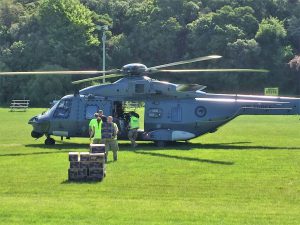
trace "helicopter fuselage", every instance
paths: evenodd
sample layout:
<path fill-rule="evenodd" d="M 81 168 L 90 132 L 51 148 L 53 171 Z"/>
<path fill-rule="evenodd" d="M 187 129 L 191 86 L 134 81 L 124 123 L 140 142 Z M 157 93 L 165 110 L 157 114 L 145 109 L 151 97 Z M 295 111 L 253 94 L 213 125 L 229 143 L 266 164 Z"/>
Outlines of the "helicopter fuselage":
<path fill-rule="evenodd" d="M 105 115 L 112 115 L 120 130 L 119 139 L 127 139 L 128 114 L 124 109 L 125 102 L 130 101 L 144 102 L 144 130 L 139 131 L 138 140 L 161 141 L 173 141 L 188 140 L 210 132 L 215 132 L 218 128 L 240 115 L 250 114 L 253 115 L 282 115 L 299 114 L 300 105 L 300 99 L 295 98 L 241 95 L 212 94 L 201 91 L 189 91 L 181 92 L 176 89 L 178 85 L 171 83 L 154 80 L 147 77 L 132 77 L 121 79 L 112 84 L 94 86 L 83 89 L 76 95 L 69 95 L 64 97 L 46 112 L 40 115 L 34 117 L 28 122 L 33 126 L 32 137 L 38 138 L 44 135 L 48 137 L 51 135 L 65 137 L 88 137 L 88 125 L 94 114 L 97 110 L 102 109 Z"/>

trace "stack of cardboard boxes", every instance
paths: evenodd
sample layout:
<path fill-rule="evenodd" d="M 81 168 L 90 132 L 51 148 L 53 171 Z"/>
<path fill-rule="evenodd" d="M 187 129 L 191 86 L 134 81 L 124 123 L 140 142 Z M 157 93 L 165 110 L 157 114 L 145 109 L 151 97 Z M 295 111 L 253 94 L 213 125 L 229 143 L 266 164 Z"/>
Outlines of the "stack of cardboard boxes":
<path fill-rule="evenodd" d="M 68 175 L 69 181 L 100 181 L 104 178 L 106 173 L 105 158 L 105 146 L 103 145 L 97 145 L 91 144 L 90 148 L 90 152 L 70 152 L 69 155 L 70 167 L 68 171 Z"/>

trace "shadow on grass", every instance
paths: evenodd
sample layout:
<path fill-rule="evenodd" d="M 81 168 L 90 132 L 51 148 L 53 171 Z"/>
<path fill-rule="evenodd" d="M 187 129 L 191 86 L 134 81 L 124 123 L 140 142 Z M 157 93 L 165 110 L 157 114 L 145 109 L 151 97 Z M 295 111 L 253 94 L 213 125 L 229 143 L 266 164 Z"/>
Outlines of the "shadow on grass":
<path fill-rule="evenodd" d="M 217 144 L 203 144 L 195 143 L 197 144 L 192 144 L 195 148 L 204 149 L 223 150 L 300 150 L 300 147 L 290 147 L 270 146 L 252 145 L 242 145 L 224 144 L 225 143 Z"/>
<path fill-rule="evenodd" d="M 120 151 L 129 151 L 134 152 L 140 154 L 150 154 L 150 152 L 139 152 L 142 151 L 151 151 L 174 150 L 180 151 L 195 150 L 300 150 L 300 147 L 285 147 L 248 145 L 252 142 L 239 142 L 223 143 L 203 144 L 199 143 L 179 142 L 170 143 L 167 147 L 157 147 L 151 142 L 148 143 L 144 142 L 143 143 L 139 143 L 138 148 L 132 149 L 130 143 L 120 143 L 119 145 Z M 70 143 L 62 142 L 55 145 L 48 146 L 43 144 L 28 144 L 24 147 L 31 148 L 38 148 L 50 150 L 60 150 L 58 151 L 37 152 L 19 153 L 14 153 L 0 154 L 0 157 L 7 156 L 15 156 L 38 155 L 51 154 L 66 153 L 70 151 L 77 151 L 79 150 L 88 151 L 89 147 L 88 144 L 76 143 Z M 172 158 L 173 156 L 166 155 L 162 154 L 162 157 L 167 157 Z M 193 158 L 188 158 L 184 160 L 188 160 L 193 161 Z M 152 154 L 157 156 L 161 153 L 154 153 Z M 198 162 L 198 159 L 194 160 Z M 203 161 L 201 158 L 199 161 Z"/>
<path fill-rule="evenodd" d="M 203 144 L 199 143 L 181 142 L 173 142 L 164 147 L 158 147 L 156 146 L 152 143 L 143 143 L 139 144 L 137 148 L 134 149 L 130 147 L 130 144 L 119 144 L 120 148 L 124 151 L 129 150 L 129 151 L 138 150 L 147 150 L 151 151 L 151 150 L 155 151 L 162 150 L 179 150 L 177 151 L 186 150 L 300 150 L 300 147 L 291 147 L 269 146 L 255 145 L 251 145 L 250 146 L 251 142 L 241 142 L 221 143 Z M 123 146 L 129 148 L 122 149 Z"/>
<path fill-rule="evenodd" d="M 87 149 L 89 148 L 88 144 L 77 143 L 73 143 L 61 142 L 63 143 L 53 145 L 37 144 L 29 144 L 25 145 L 25 147 L 32 148 L 52 149 L 61 150 L 68 150 L 83 149 Z"/>
<path fill-rule="evenodd" d="M 100 180 L 80 180 L 76 181 L 74 180 L 75 181 L 65 180 L 60 183 L 62 184 L 101 184 L 104 180 L 104 178 Z"/>
<path fill-rule="evenodd" d="M 162 157 L 176 159 L 180 160 L 191 161 L 205 163 L 217 164 L 228 165 L 233 165 L 234 163 L 235 162 L 220 161 L 216 160 L 204 159 L 189 157 L 180 156 L 172 155 L 163 154 L 161 153 L 147 152 L 141 151 L 143 152 L 137 151 L 134 152 L 137 154 L 149 155 L 157 157 Z"/>
<path fill-rule="evenodd" d="M 167 146 L 163 147 L 157 147 L 154 143 L 150 142 L 143 142 L 138 144 L 138 148 L 132 148 L 130 143 L 119 143 L 120 151 L 124 151 L 147 150 L 151 150 L 155 151 L 160 150 L 179 150 L 177 151 L 186 150 L 193 150 L 197 149 L 202 150 L 210 150 L 208 149 L 217 150 L 300 150 L 300 147 L 269 146 L 255 145 L 251 145 L 250 146 L 251 142 L 242 142 L 220 143 L 213 143 L 203 144 L 199 143 L 181 142 L 170 142 Z M 28 144 L 24 147 L 33 148 L 51 149 L 58 150 L 73 150 L 84 149 L 88 150 L 89 148 L 88 144 L 76 143 L 61 142 L 61 143 L 54 145 L 49 146 L 42 144 Z"/>
<path fill-rule="evenodd" d="M 50 152 L 38 152 L 22 153 L 14 153 L 0 154 L 0 157 L 11 156 L 24 156 L 39 155 L 55 154 L 58 154 L 65 153 L 65 154 L 69 152 L 70 151 L 52 151 Z"/>

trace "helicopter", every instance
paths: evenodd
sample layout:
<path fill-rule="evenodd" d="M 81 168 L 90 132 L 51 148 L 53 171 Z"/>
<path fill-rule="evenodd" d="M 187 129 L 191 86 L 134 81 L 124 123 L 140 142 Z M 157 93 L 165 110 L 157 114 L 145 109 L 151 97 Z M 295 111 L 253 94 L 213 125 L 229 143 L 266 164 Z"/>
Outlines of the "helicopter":
<path fill-rule="evenodd" d="M 101 109 L 105 115 L 112 115 L 119 128 L 118 139 L 128 140 L 127 135 L 127 128 L 129 113 L 125 111 L 125 102 L 131 101 L 144 103 L 144 130 L 138 130 L 138 140 L 155 142 L 157 146 L 163 147 L 169 142 L 186 141 L 208 133 L 216 132 L 218 128 L 241 115 L 283 115 L 300 114 L 300 98 L 233 94 L 225 94 L 207 93 L 203 91 L 207 86 L 196 84 L 178 84 L 157 80 L 149 77 L 154 73 L 172 73 L 229 72 L 250 72 L 265 73 L 269 70 L 260 69 L 165 69 L 172 66 L 182 65 L 195 62 L 218 59 L 222 57 L 218 55 L 207 56 L 150 67 L 140 63 L 133 63 L 125 65 L 120 69 L 114 69 L 106 71 L 45 71 L 23 72 L 0 72 L 0 75 L 55 74 L 66 74 L 103 75 L 71 82 L 74 84 L 118 77 L 122 77 L 114 83 L 93 85 L 82 89 L 71 95 L 64 96 L 47 111 L 31 118 L 28 122 L 33 128 L 31 136 L 36 139 L 45 136 L 45 145 L 53 145 L 56 141 L 50 136 L 58 136 L 67 138 L 76 137 L 89 137 L 88 130 L 89 121 L 93 118 L 95 112 Z"/>

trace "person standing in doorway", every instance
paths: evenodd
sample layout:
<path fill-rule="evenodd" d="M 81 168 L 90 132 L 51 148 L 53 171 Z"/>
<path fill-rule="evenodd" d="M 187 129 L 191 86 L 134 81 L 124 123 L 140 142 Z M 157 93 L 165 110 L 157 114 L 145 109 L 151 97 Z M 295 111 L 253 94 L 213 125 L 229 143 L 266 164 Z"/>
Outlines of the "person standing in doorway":
<path fill-rule="evenodd" d="M 131 112 L 130 116 L 129 127 L 128 137 L 131 142 L 131 146 L 134 148 L 137 147 L 136 139 L 137 139 L 139 124 L 139 117 L 137 113 Z"/>

